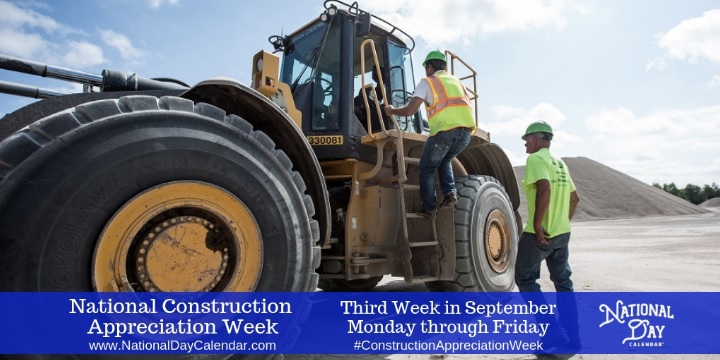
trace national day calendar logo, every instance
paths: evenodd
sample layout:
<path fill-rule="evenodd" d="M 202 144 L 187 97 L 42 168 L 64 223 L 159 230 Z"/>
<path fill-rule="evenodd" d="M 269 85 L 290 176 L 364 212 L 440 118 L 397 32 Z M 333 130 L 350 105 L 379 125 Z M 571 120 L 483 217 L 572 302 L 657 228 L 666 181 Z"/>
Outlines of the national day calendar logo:
<path fill-rule="evenodd" d="M 673 320 L 674 316 L 669 305 L 646 303 L 633 303 L 625 304 L 622 300 L 618 300 L 613 307 L 606 304 L 600 304 L 599 309 L 605 316 L 605 321 L 598 326 L 601 327 L 615 323 L 622 324 L 626 324 L 630 334 L 622 340 L 622 344 L 632 347 L 661 347 L 665 345 L 664 337 L 668 319 Z"/>

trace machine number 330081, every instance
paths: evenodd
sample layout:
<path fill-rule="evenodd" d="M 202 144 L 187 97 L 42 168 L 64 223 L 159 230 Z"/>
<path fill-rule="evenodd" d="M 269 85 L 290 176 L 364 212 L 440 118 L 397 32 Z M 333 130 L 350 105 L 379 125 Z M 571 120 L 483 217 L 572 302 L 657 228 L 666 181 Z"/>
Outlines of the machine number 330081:
<path fill-rule="evenodd" d="M 310 145 L 343 145 L 343 135 L 333 135 L 331 136 L 307 136 L 307 139 Z"/>

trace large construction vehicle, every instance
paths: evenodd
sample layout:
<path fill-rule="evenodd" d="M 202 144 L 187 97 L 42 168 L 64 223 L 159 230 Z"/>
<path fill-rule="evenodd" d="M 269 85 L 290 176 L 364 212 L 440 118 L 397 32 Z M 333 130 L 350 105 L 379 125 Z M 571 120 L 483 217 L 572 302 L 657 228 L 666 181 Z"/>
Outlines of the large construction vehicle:
<path fill-rule="evenodd" d="M 83 83 L 87 92 L 66 94 L 0 81 L 0 92 L 43 98 L 0 119 L 0 291 L 315 291 L 317 286 L 325 290 L 362 291 L 374 288 L 384 275 L 402 277 L 407 283 L 424 283 L 433 291 L 511 291 L 520 219 L 517 213 L 519 198 L 514 172 L 506 155 L 479 126 L 469 145 L 452 163 L 460 202 L 453 208 L 440 209 L 435 219 L 419 216 L 418 163 L 427 135 L 427 123 L 422 113 L 407 117 L 385 117 L 383 105 L 403 106 L 412 96 L 415 81 L 412 63 L 413 39 L 402 30 L 352 4 L 326 0 L 323 14 L 290 35 L 269 37 L 275 53 L 262 51 L 253 58 L 252 87 L 229 79 L 212 79 L 190 86 L 171 78 L 150 79 L 107 70 L 100 76 L 6 56 L 0 57 L 0 68 Z M 462 78 L 476 101 L 475 73 L 453 52 L 446 52 L 450 72 L 471 74 Z M 377 85 L 369 80 L 375 68 Z"/>

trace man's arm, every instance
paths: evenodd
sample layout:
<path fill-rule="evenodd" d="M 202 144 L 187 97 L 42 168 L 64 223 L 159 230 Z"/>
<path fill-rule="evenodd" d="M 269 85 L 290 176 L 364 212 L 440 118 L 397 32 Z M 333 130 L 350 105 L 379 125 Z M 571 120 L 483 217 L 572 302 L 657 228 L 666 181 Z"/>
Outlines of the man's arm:
<path fill-rule="evenodd" d="M 580 200 L 578 195 L 576 191 L 573 191 L 570 195 L 570 205 L 569 214 L 569 218 L 571 221 L 573 217 L 577 206 Z"/>
<path fill-rule="evenodd" d="M 545 179 L 541 179 L 535 183 L 537 191 L 536 193 L 535 210 L 533 222 L 536 237 L 540 244 L 545 245 L 549 245 L 550 243 L 546 239 L 545 229 L 542 227 L 542 223 L 548 211 L 550 201 L 551 189 L 549 180 Z"/>
<path fill-rule="evenodd" d="M 423 104 L 424 100 L 419 97 L 412 97 L 410 102 L 404 106 L 399 108 L 395 108 L 389 104 L 385 108 L 386 114 L 391 115 L 410 116 L 416 113 L 421 105 Z"/>

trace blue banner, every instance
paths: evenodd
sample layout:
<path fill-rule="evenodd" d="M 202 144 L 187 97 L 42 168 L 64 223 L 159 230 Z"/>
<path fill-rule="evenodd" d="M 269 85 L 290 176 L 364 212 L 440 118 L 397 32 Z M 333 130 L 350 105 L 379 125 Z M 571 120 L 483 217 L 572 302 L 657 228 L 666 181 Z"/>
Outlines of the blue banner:
<path fill-rule="evenodd" d="M 316 292 L 312 293 L 0 293 L 3 315 L 0 325 L 0 354 L 133 354 L 182 353 L 205 354 L 225 353 L 344 354 L 414 353 L 483 354 L 575 353 L 592 354 L 720 354 L 720 343 L 716 341 L 720 328 L 720 293 L 468 293 L 409 293 L 397 292 L 341 293 Z"/>

